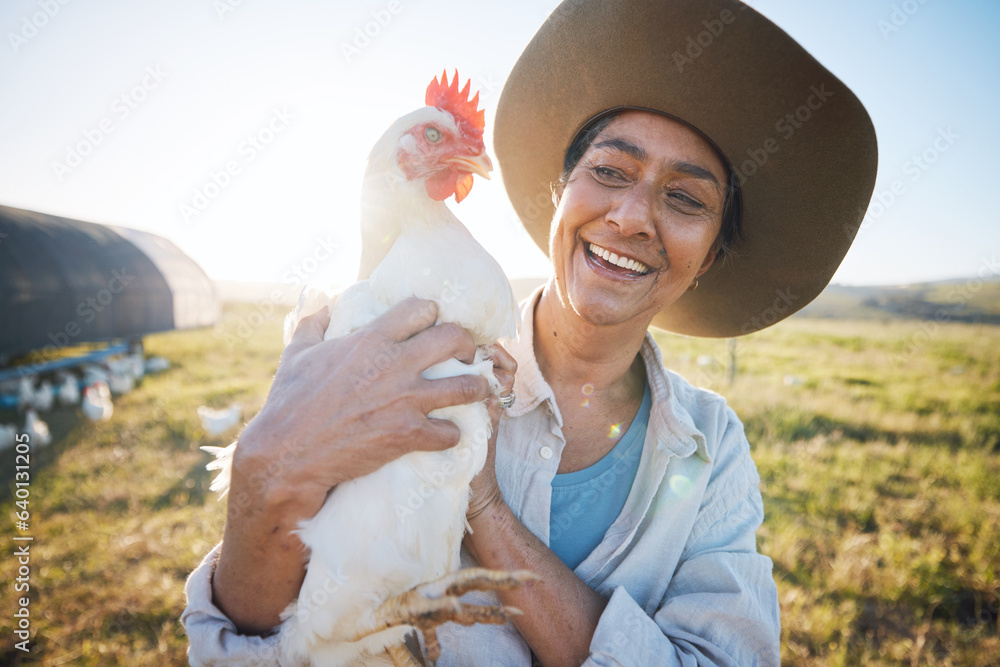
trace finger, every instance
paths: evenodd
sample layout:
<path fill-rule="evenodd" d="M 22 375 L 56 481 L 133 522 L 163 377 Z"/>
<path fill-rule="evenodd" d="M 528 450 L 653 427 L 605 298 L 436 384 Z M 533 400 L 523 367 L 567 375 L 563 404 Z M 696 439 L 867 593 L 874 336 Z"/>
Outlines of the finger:
<path fill-rule="evenodd" d="M 404 354 L 412 361 L 419 361 L 421 365 L 421 371 L 440 362 L 454 358 L 465 363 L 471 363 L 475 360 L 476 348 L 474 341 L 469 333 L 456 324 L 447 323 L 422 330 L 403 344 Z"/>
<path fill-rule="evenodd" d="M 459 427 L 449 420 L 444 419 L 428 418 L 424 430 L 426 435 L 421 440 L 416 449 L 427 451 L 438 451 L 448 449 L 458 444 L 461 434 Z"/>
<path fill-rule="evenodd" d="M 310 347 L 322 341 L 330 320 L 329 310 L 326 305 L 318 311 L 301 319 L 297 325 L 291 340 L 286 350 Z"/>
<path fill-rule="evenodd" d="M 482 377 L 478 375 L 459 375 L 457 376 L 424 381 L 425 389 L 422 393 L 421 410 L 427 412 L 444 407 L 474 403 L 485 400 L 490 394 L 489 383 Z"/>
<path fill-rule="evenodd" d="M 517 362 L 511 354 L 502 346 L 498 343 L 494 343 L 491 347 L 490 356 L 494 364 L 495 369 L 499 368 L 509 372 L 512 375 L 516 373 L 517 367 Z"/>
<path fill-rule="evenodd" d="M 437 316 L 437 307 L 434 302 L 411 297 L 391 308 L 373 321 L 368 325 L 380 331 L 391 340 L 401 343 L 435 324 Z"/>
<path fill-rule="evenodd" d="M 506 371 L 494 372 L 496 379 L 499 384 L 499 388 L 497 392 L 497 396 L 508 396 L 513 391 L 515 382 L 515 376 Z"/>

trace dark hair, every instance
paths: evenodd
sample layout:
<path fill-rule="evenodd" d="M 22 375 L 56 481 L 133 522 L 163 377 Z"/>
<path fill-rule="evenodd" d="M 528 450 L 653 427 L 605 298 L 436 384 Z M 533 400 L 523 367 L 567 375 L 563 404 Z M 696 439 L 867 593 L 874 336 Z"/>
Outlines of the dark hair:
<path fill-rule="evenodd" d="M 735 248 L 743 239 L 741 230 L 742 216 L 742 194 L 738 176 L 723 154 L 716 149 L 719 156 L 726 170 L 727 180 L 719 237 L 720 245 L 715 259 L 724 261 L 737 254 Z M 598 136 L 614 118 L 621 114 L 623 110 L 616 110 L 597 116 L 579 132 L 571 143 L 565 155 L 563 170 L 554 186 L 554 193 L 560 194 L 568 182 L 571 173 Z"/>

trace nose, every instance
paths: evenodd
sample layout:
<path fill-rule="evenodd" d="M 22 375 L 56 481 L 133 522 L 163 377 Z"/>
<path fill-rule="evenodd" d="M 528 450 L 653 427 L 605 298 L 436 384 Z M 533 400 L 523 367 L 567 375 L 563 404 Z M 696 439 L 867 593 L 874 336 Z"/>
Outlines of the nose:
<path fill-rule="evenodd" d="M 607 221 L 616 227 L 622 235 L 627 237 L 638 236 L 646 239 L 654 236 L 653 213 L 650 188 L 643 184 L 638 184 L 632 187 L 620 190 L 621 196 L 616 198 L 606 217 Z"/>

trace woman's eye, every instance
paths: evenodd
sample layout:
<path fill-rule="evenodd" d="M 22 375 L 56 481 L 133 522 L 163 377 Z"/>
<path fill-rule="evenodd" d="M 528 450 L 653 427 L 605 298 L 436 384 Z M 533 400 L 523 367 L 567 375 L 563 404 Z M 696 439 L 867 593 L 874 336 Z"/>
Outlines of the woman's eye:
<path fill-rule="evenodd" d="M 682 192 L 668 192 L 668 198 L 677 203 L 686 207 L 695 208 L 704 208 L 701 203 Z"/>
<path fill-rule="evenodd" d="M 625 179 L 622 173 L 616 169 L 604 166 L 597 166 L 593 170 L 598 179 L 604 181 L 620 181 Z"/>
<path fill-rule="evenodd" d="M 433 127 L 428 127 L 425 131 L 425 137 L 429 142 L 434 143 L 438 142 L 441 138 L 441 132 L 437 128 Z"/>

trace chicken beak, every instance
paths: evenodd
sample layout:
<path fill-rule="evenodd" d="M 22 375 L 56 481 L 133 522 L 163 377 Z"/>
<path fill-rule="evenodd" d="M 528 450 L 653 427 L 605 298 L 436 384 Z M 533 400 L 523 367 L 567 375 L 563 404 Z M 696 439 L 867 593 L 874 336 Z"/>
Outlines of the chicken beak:
<path fill-rule="evenodd" d="M 480 153 L 472 156 L 459 156 L 448 158 L 445 162 L 455 164 L 460 170 L 476 174 L 490 181 L 489 172 L 493 169 L 493 165 L 487 153 L 484 151 Z"/>

